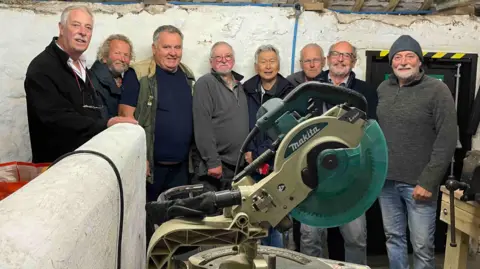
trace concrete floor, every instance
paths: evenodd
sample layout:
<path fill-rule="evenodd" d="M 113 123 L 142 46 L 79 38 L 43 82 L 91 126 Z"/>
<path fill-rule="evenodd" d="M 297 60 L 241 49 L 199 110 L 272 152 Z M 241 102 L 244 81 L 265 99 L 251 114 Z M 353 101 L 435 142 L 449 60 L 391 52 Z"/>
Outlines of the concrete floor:
<path fill-rule="evenodd" d="M 373 269 L 388 269 L 388 260 L 387 256 L 369 256 L 368 259 L 368 266 L 372 268 Z M 467 269 L 479 269 L 480 267 L 480 255 L 475 256 L 477 257 L 469 256 L 468 255 L 468 260 Z M 444 259 L 444 254 L 437 254 L 436 257 L 436 269 L 443 269 Z M 413 262 L 412 255 L 410 255 L 410 263 L 412 266 Z M 410 267 L 413 268 L 413 266 Z"/>

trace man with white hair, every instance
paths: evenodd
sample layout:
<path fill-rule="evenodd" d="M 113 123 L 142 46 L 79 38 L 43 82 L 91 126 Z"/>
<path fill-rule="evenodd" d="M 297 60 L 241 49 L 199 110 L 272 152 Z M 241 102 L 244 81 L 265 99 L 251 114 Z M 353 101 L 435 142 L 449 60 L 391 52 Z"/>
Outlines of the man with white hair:
<path fill-rule="evenodd" d="M 423 55 L 420 44 L 409 35 L 402 35 L 393 44 L 389 52 L 389 62 L 394 72 L 389 78 L 381 83 L 377 89 L 379 100 L 377 111 L 379 122 L 386 139 L 389 151 L 387 179 L 379 198 L 386 238 L 386 244 L 390 269 L 400 269 L 409 268 L 406 226 L 410 230 L 410 239 L 413 249 L 414 269 L 428 269 L 435 268 L 434 238 L 436 223 L 437 202 L 440 186 L 455 150 L 457 142 L 457 116 L 452 94 L 446 84 L 425 74 L 422 67 Z"/>
<path fill-rule="evenodd" d="M 118 117 L 106 118 L 102 117 L 102 106 L 96 90 L 91 81 L 91 74 L 87 69 L 83 54 L 89 46 L 93 30 L 93 16 L 90 10 L 84 6 L 69 6 L 62 12 L 59 24 L 59 36 L 54 38 L 46 48 L 32 60 L 28 67 L 24 84 L 26 95 L 28 119 L 33 160 L 34 163 L 52 162 L 63 154 L 71 152 L 108 127 L 121 122 L 138 123 L 133 119 Z"/>
<path fill-rule="evenodd" d="M 211 49 L 210 58 L 211 72 L 199 78 L 194 87 L 193 104 L 193 116 L 195 141 L 199 157 L 194 164 L 196 172 L 196 179 L 203 183 L 206 189 L 218 191 L 228 188 L 231 184 L 237 160 L 241 147 L 249 132 L 249 124 L 247 98 L 241 83 L 243 76 L 233 71 L 235 60 L 233 48 L 226 42 L 221 41 L 214 44 Z"/>
<path fill-rule="evenodd" d="M 123 75 L 129 68 L 130 63 L 134 56 L 133 53 L 133 45 L 129 38 L 124 35 L 118 34 L 112 34 L 100 46 L 97 53 L 97 59 L 89 70 L 93 73 L 92 81 L 100 96 L 108 116 L 111 117 L 118 115 L 118 107 L 123 89 Z"/>
<path fill-rule="evenodd" d="M 295 87 L 307 81 L 311 81 L 316 80 L 322 71 L 325 64 L 325 60 L 324 53 L 322 47 L 315 43 L 309 43 L 303 47 L 300 53 L 300 63 L 302 70 L 292 74 L 287 77 L 287 78 Z"/>

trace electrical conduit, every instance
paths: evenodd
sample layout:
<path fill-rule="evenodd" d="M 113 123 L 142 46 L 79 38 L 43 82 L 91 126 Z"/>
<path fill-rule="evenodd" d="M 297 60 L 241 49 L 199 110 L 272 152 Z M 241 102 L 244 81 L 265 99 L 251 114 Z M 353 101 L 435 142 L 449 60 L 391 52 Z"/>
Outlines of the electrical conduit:
<path fill-rule="evenodd" d="M 293 74 L 294 72 L 295 59 L 296 45 L 298 29 L 298 26 L 299 18 L 302 12 L 302 6 L 298 3 L 297 2 L 294 6 L 295 10 L 295 17 L 294 30 L 292 42 L 291 62 L 291 68 L 290 73 Z"/>

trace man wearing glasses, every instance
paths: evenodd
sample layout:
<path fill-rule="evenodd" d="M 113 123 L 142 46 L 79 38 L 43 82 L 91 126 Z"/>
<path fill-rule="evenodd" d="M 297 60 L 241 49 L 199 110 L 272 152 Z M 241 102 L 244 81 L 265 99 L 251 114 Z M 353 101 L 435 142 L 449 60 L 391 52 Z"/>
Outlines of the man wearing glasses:
<path fill-rule="evenodd" d="M 87 49 L 91 39 L 93 28 L 93 15 L 87 7 L 81 6 L 69 6 L 62 12 L 59 24 L 59 36 L 54 38 L 42 53 L 34 58 L 28 67 L 24 84 L 26 95 L 27 111 L 32 152 L 32 162 L 37 163 L 49 163 L 54 161 L 63 154 L 73 151 L 96 135 L 114 124 L 124 122 L 137 124 L 135 120 L 122 117 L 102 118 L 102 107 L 98 94 L 91 81 L 91 75 L 86 68 L 85 60 L 83 54 Z"/>
<path fill-rule="evenodd" d="M 323 71 L 315 80 L 326 83 L 330 83 L 338 86 L 342 86 L 356 91 L 364 95 L 368 103 L 367 117 L 371 119 L 376 119 L 376 109 L 378 101 L 376 90 L 368 85 L 363 81 L 356 78 L 355 74 L 352 70 L 356 63 L 357 57 L 356 48 L 346 41 L 341 41 L 331 46 L 327 58 L 327 63 L 329 70 Z M 366 249 L 367 239 L 366 218 L 364 213 L 363 215 L 351 222 L 339 227 L 345 243 L 345 261 L 353 263 L 366 265 L 367 260 Z M 309 226 L 305 224 L 301 224 L 301 237 L 300 248 L 302 253 L 313 256 L 321 257 L 324 256 L 322 246 L 326 247 L 327 229 Z M 324 110 L 331 108 L 331 104 L 325 104 Z"/>
<path fill-rule="evenodd" d="M 203 183 L 206 189 L 216 191 L 223 190 L 229 187 L 233 178 L 235 167 L 240 149 L 249 132 L 249 124 L 247 98 L 241 83 L 243 76 L 233 71 L 235 63 L 234 51 L 228 43 L 222 41 L 214 44 L 211 49 L 210 58 L 211 72 L 199 78 L 194 88 L 193 103 L 193 110 L 195 143 L 198 150 L 198 156 L 194 163 L 196 175 L 196 179 Z"/>
<path fill-rule="evenodd" d="M 295 87 L 307 81 L 317 80 L 316 79 L 320 74 L 325 64 L 325 59 L 323 49 L 319 45 L 314 43 L 310 43 L 303 47 L 300 53 L 300 62 L 302 70 L 291 75 L 286 78 L 295 86 Z"/>

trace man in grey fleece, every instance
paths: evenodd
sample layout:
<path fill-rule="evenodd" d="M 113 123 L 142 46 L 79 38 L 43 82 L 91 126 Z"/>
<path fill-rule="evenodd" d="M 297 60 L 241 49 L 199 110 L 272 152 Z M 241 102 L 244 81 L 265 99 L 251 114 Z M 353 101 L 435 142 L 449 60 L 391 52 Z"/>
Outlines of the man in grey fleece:
<path fill-rule="evenodd" d="M 389 153 L 387 180 L 379 198 L 382 213 L 384 230 L 387 238 L 386 245 L 391 269 L 402 269 L 409 268 L 406 233 L 408 223 L 414 254 L 414 269 L 435 269 L 434 254 L 434 239 L 438 191 L 456 147 L 457 137 L 457 117 L 452 94 L 446 84 L 425 74 L 422 68 L 423 55 L 419 43 L 407 34 L 396 39 L 389 52 L 389 60 L 394 73 L 386 80 L 381 83 L 377 89 L 379 100 L 377 109 L 378 121 L 386 137 Z"/>
<path fill-rule="evenodd" d="M 207 190 L 219 191 L 230 187 L 240 149 L 249 132 L 249 124 L 247 98 L 241 83 L 243 77 L 232 70 L 235 63 L 234 51 L 227 42 L 216 42 L 211 49 L 210 58 L 211 72 L 199 78 L 195 84 L 193 98 L 193 113 L 195 144 L 199 155 L 192 158 L 195 171 L 195 177 L 193 181 L 201 181 Z"/>

